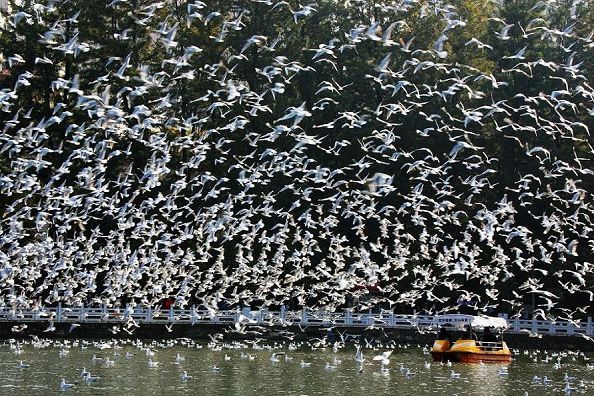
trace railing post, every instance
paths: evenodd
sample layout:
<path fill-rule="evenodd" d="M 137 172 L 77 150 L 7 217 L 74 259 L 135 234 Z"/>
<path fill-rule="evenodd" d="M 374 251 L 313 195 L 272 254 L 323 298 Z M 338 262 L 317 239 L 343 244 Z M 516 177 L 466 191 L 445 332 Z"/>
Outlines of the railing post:
<path fill-rule="evenodd" d="M 173 323 L 174 319 L 174 313 L 173 306 L 170 306 L 169 311 L 169 316 L 168 314 L 169 318 L 168 316 L 169 323 Z"/>
<path fill-rule="evenodd" d="M 194 326 L 197 320 L 197 316 L 196 309 L 195 305 L 192 305 L 191 310 L 191 325 Z"/>
<path fill-rule="evenodd" d="M 151 323 L 152 321 L 152 309 L 150 305 L 146 310 L 144 314 L 145 322 L 146 323 Z"/>
<path fill-rule="evenodd" d="M 58 304 L 56 314 L 56 321 L 59 323 L 61 323 L 62 319 L 62 311 L 61 302 L 58 302 Z"/>
<path fill-rule="evenodd" d="M 586 329 L 586 335 L 590 336 L 594 335 L 593 329 L 592 318 L 593 317 L 588 316 L 587 320 Z"/>
<path fill-rule="evenodd" d="M 347 326 L 351 326 L 352 324 L 352 315 L 350 311 L 348 310 L 346 310 L 345 313 L 345 325 Z"/>
<path fill-rule="evenodd" d="M 519 317 L 518 319 L 517 315 L 514 319 L 514 323 L 513 328 L 514 326 L 514 331 L 515 333 L 519 333 L 520 331 Z"/>
<path fill-rule="evenodd" d="M 281 323 L 284 324 L 285 322 L 285 313 L 286 309 L 284 303 L 280 308 L 279 318 Z"/>
<path fill-rule="evenodd" d="M 396 320 L 394 312 L 392 312 L 390 313 L 389 326 L 393 328 L 395 327 L 395 320 Z"/>
<path fill-rule="evenodd" d="M 555 333 L 555 323 L 553 321 L 549 321 L 549 335 L 554 335 Z"/>
<path fill-rule="evenodd" d="M 567 331 L 567 335 L 574 335 L 574 327 L 573 323 L 569 322 L 568 324 Z"/>
<path fill-rule="evenodd" d="M 536 321 L 533 315 L 532 319 L 531 328 L 531 332 L 534 333 L 537 331 L 537 326 Z"/>
<path fill-rule="evenodd" d="M 414 329 L 418 328 L 420 319 L 419 320 L 419 316 L 415 313 L 411 318 L 410 325 L 409 327 L 412 329 Z"/>
<path fill-rule="evenodd" d="M 302 312 L 301 322 L 304 324 L 306 324 L 308 323 L 307 312 L 307 308 L 303 307 Z"/>
<path fill-rule="evenodd" d="M 241 311 L 243 315 L 251 319 L 253 319 L 253 316 L 250 308 L 245 306 L 243 307 L 242 307 Z"/>

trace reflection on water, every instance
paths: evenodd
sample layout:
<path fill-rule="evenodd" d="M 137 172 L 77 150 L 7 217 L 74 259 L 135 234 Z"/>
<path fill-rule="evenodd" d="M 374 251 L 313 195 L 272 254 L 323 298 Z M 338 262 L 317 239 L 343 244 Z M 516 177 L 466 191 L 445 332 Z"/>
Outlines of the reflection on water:
<path fill-rule="evenodd" d="M 332 395 L 345 394 L 386 395 L 421 395 L 425 394 L 448 395 L 525 395 L 563 394 L 569 377 L 574 394 L 594 394 L 594 366 L 584 354 L 570 353 L 521 352 L 516 354 L 513 362 L 503 369 L 497 364 L 454 364 L 450 367 L 436 363 L 427 364 L 431 358 L 418 346 L 396 346 L 385 369 L 372 357 L 392 348 L 379 346 L 377 350 L 365 349 L 363 366 L 354 361 L 355 349 L 349 346 L 335 351 L 330 347 L 313 349 L 309 344 L 271 343 L 237 343 L 215 348 L 209 347 L 206 343 L 178 340 L 142 344 L 81 341 L 69 342 L 65 348 L 57 342 L 53 344 L 25 344 L 19 347 L 8 343 L 0 345 L 0 395 L 76 394 L 99 395 L 152 395 L 175 394 L 202 395 Z M 80 375 L 83 368 L 101 379 L 89 384 Z M 59 387 L 61 377 L 75 386 L 63 392 Z M 179 378 L 185 370 L 190 378 L 184 382 Z M 18 368 L 20 360 L 31 366 L 26 368 Z M 452 371 L 460 374 L 460 378 L 452 378 Z M 149 367 L 149 360 L 155 363 L 156 367 Z M 277 355 L 271 360 L 274 352 L 285 352 Z M 554 367 L 560 357 L 560 366 Z M 547 385 L 542 383 L 546 375 Z"/>

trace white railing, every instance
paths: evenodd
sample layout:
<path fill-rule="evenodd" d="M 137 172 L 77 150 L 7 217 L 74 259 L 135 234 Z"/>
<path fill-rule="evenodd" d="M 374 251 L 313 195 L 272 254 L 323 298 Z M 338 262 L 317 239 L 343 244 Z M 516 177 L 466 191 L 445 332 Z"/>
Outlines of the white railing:
<path fill-rule="evenodd" d="M 310 310 L 291 311 L 283 308 L 279 311 L 257 310 L 222 310 L 216 312 L 194 308 L 188 309 L 156 309 L 127 306 L 123 308 L 114 308 L 100 307 L 96 308 L 84 307 L 67 308 L 60 306 L 54 307 L 45 307 L 33 310 L 15 309 L 8 307 L 0 307 L 0 322 L 22 322 L 53 321 L 57 323 L 124 323 L 132 321 L 138 324 L 234 324 L 239 321 L 242 325 L 281 326 L 299 325 L 304 326 L 363 327 L 372 327 L 392 329 L 414 329 L 431 331 L 437 327 L 436 317 L 428 315 L 403 315 L 390 312 L 372 313 L 360 313 L 348 311 L 336 312 L 326 312 Z M 525 333 L 551 335 L 566 335 L 570 336 L 582 334 L 588 336 L 594 336 L 594 324 L 590 316 L 586 321 L 573 322 L 563 321 L 551 321 L 531 319 L 509 319 L 507 333 Z"/>

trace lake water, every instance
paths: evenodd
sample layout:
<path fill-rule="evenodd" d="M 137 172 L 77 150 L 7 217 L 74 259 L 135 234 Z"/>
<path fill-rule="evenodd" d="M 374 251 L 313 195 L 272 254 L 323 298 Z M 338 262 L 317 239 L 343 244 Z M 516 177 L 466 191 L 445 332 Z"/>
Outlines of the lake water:
<path fill-rule="evenodd" d="M 594 395 L 594 357 L 577 353 L 516 352 L 513 362 L 507 365 L 507 375 L 500 375 L 500 364 L 454 364 L 450 367 L 436 363 L 426 366 L 430 359 L 419 345 L 381 346 L 376 350 L 364 349 L 365 362 L 362 367 L 354 361 L 354 347 L 348 346 L 335 351 L 330 347 L 314 349 L 308 344 L 261 342 L 254 347 L 249 343 L 229 343 L 222 348 L 194 341 L 176 340 L 133 345 L 132 342 L 69 341 L 67 346 L 62 345 L 63 341 L 28 343 L 20 346 L 6 342 L 0 345 L 0 395 L 38 395 L 61 394 L 106 395 L 167 395 L 172 394 L 209 395 L 455 395 L 532 395 L 565 394 L 565 375 L 572 377 L 571 384 L 577 389 L 571 393 Z M 387 372 L 382 372 L 380 364 L 371 358 L 387 350 L 393 350 Z M 101 377 L 96 382 L 87 384 L 80 375 L 83 367 L 93 375 Z M 540 377 L 547 376 L 551 381 L 548 385 L 532 382 L 535 375 Z M 61 377 L 75 386 L 65 391 L 60 389 Z M 408 379 L 401 370 L 401 365 L 415 374 Z M 179 378 L 184 369 L 191 378 L 184 382 Z M 277 355 L 278 362 L 271 361 L 273 352 L 283 352 L 287 355 Z M 460 374 L 460 378 L 451 378 L 451 369 Z M 20 361 L 30 365 L 26 368 L 17 368 Z M 155 367 L 149 367 L 149 360 L 160 363 Z M 301 362 L 311 363 L 310 367 L 302 367 Z M 554 368 L 560 357 L 560 367 Z M 147 349 L 154 354 L 147 357 Z M 107 358 L 114 363 L 105 364 Z"/>

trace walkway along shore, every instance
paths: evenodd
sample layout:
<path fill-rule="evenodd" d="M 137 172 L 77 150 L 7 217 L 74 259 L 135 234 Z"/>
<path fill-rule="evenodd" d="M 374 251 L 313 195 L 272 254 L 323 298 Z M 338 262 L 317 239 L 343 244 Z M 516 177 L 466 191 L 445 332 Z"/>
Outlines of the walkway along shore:
<path fill-rule="evenodd" d="M 15 310 L 6 307 L 0 308 L 0 338 L 25 338 L 33 335 L 50 338 L 134 338 L 151 339 L 187 337 L 192 338 L 207 338 L 209 334 L 224 332 L 229 339 L 261 337 L 279 339 L 296 339 L 326 336 L 330 328 L 337 339 L 344 338 L 348 341 L 360 337 L 375 339 L 431 344 L 436 336 L 436 316 L 422 315 L 403 315 L 387 312 L 380 313 L 324 312 L 307 310 L 297 311 L 282 310 L 276 311 L 243 309 L 213 312 L 194 308 L 161 310 L 128 306 L 120 309 L 103 307 L 91 308 L 83 307 L 67 308 L 58 306 L 31 310 Z M 594 331 L 594 324 L 591 317 L 580 322 L 508 319 L 509 327 L 503 336 L 512 348 L 568 349 L 594 351 L 594 342 L 590 341 Z M 237 325 L 245 328 L 245 332 L 233 332 Z"/>

